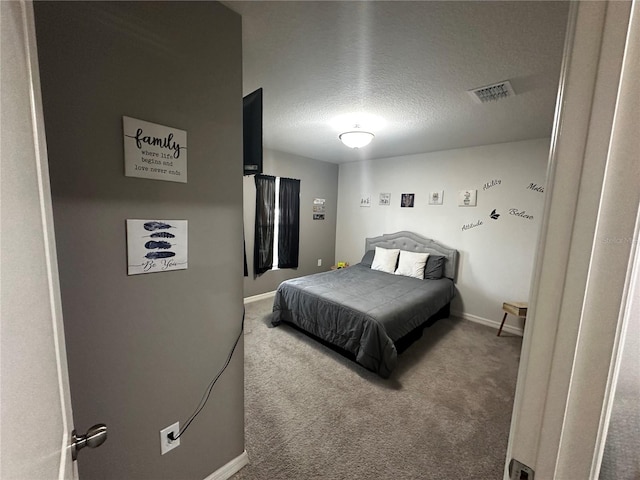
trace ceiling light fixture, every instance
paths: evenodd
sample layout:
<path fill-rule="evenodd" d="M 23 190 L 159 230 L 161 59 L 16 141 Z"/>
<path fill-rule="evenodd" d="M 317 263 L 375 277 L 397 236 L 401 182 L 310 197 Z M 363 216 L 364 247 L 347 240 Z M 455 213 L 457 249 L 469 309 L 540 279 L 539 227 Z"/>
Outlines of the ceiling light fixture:
<path fill-rule="evenodd" d="M 339 139 L 348 147 L 353 148 L 359 148 L 363 147 L 367 145 L 371 142 L 374 137 L 373 133 L 368 132 L 360 130 L 355 130 L 351 131 L 345 132 L 339 135 Z M 360 125 L 355 125 L 354 128 L 358 129 Z"/>

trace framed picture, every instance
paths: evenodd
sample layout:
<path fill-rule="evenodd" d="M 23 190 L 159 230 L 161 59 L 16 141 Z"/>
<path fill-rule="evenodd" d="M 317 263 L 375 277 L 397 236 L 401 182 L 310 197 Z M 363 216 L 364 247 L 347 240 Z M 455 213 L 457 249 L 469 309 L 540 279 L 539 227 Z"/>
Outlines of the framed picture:
<path fill-rule="evenodd" d="M 362 194 L 361 197 L 360 203 L 360 207 L 370 207 L 371 205 L 371 198 L 370 194 Z"/>
<path fill-rule="evenodd" d="M 128 270 L 127 275 L 133 275 L 184 269 L 188 269 L 188 221 L 184 220 L 126 219 L 126 226 Z"/>
<path fill-rule="evenodd" d="M 391 193 L 380 193 L 379 198 L 379 205 L 384 206 L 390 206 L 391 202 Z"/>
<path fill-rule="evenodd" d="M 477 190 L 463 190 L 459 192 L 459 201 L 458 205 L 462 207 L 467 207 L 476 206 L 477 202 Z"/>
<path fill-rule="evenodd" d="M 415 194 L 413 193 L 403 193 L 401 196 L 401 207 L 409 207 L 413 208 L 414 206 L 414 202 Z"/>
<path fill-rule="evenodd" d="M 443 197 L 444 191 L 434 191 L 429 194 L 429 205 L 442 205 L 443 203 Z"/>
<path fill-rule="evenodd" d="M 165 181 L 187 183 L 187 131 L 123 116 L 123 131 L 125 176 Z"/>

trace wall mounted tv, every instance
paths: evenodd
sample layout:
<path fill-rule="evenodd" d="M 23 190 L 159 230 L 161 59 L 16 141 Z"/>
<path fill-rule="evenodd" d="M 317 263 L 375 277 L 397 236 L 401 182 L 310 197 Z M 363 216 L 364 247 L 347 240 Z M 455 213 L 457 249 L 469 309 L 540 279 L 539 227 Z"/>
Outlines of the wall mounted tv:
<path fill-rule="evenodd" d="M 262 174 L 263 156 L 263 102 L 262 87 L 243 98 L 243 146 L 244 168 L 244 175 Z"/>

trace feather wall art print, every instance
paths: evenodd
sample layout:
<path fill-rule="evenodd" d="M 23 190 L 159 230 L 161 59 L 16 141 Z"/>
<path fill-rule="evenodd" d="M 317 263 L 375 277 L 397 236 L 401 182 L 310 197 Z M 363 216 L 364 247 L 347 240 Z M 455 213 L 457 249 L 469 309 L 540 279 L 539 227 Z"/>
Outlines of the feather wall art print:
<path fill-rule="evenodd" d="M 150 231 L 173 228 L 172 225 L 168 224 L 164 222 L 154 221 L 149 221 L 144 223 L 144 229 Z"/>
<path fill-rule="evenodd" d="M 166 241 L 149 241 L 144 244 L 146 249 L 166 249 L 171 248 L 172 244 Z"/>
<path fill-rule="evenodd" d="M 153 251 L 155 252 L 150 252 L 145 255 L 145 258 L 153 260 L 158 259 L 164 259 L 168 258 L 173 257 L 175 256 L 175 252 L 167 251 L 164 252 L 160 251 Z"/>
<path fill-rule="evenodd" d="M 149 236 L 149 237 L 154 238 L 175 238 L 175 235 L 171 233 L 163 231 L 159 232 L 157 232 L 150 235 Z"/>
<path fill-rule="evenodd" d="M 188 220 L 150 220 L 128 219 L 126 221 L 128 275 L 133 275 L 184 269 L 188 269 Z"/>

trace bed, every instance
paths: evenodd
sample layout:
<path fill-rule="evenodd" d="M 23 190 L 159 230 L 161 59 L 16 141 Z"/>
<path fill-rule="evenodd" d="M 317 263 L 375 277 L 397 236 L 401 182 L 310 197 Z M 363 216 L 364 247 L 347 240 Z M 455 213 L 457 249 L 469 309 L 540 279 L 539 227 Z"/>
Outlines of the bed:
<path fill-rule="evenodd" d="M 296 327 L 345 353 L 359 364 L 387 379 L 396 366 L 398 353 L 422 335 L 423 329 L 449 314 L 449 305 L 455 294 L 455 281 L 458 258 L 458 252 L 432 240 L 411 232 L 404 231 L 365 239 L 365 254 L 361 262 L 349 267 L 288 280 L 281 283 L 274 298 L 272 324 L 276 326 L 284 322 Z M 400 255 L 404 252 L 429 253 L 425 270 L 426 280 L 374 269 L 379 267 L 378 257 L 395 249 L 401 250 Z"/>

